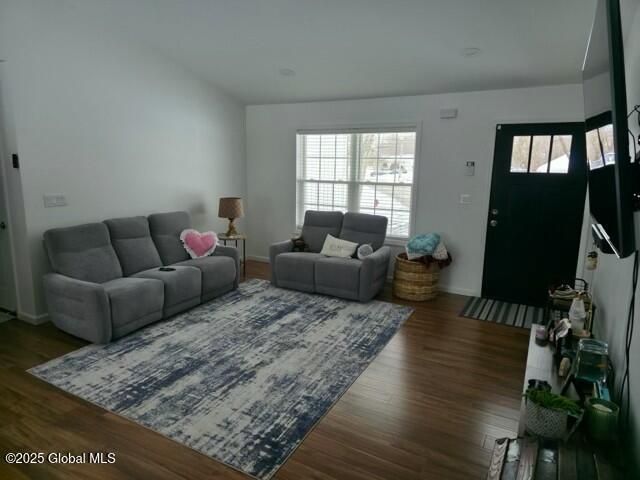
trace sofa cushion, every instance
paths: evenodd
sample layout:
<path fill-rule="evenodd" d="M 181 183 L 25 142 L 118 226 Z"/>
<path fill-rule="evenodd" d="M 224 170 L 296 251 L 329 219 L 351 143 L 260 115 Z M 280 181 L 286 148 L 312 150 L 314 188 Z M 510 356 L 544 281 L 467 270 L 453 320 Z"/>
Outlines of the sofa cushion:
<path fill-rule="evenodd" d="M 105 220 L 104 222 L 108 227 L 112 243 L 120 262 L 124 276 L 130 276 L 138 272 L 161 266 L 162 264 L 159 254 L 151 238 L 149 226 L 147 218 L 140 216 L 132 217 L 120 218 Z"/>
<path fill-rule="evenodd" d="M 350 258 L 324 257 L 318 259 L 315 263 L 315 289 L 317 293 L 327 294 L 344 298 L 357 300 L 359 291 L 361 260 Z"/>
<path fill-rule="evenodd" d="M 360 244 L 370 244 L 374 250 L 377 250 L 384 244 L 388 220 L 385 216 L 360 213 L 347 212 L 344 217 L 339 238 Z"/>
<path fill-rule="evenodd" d="M 183 266 L 196 267 L 202 273 L 202 300 L 207 301 L 235 287 L 236 273 L 236 263 L 233 258 L 225 256 L 212 256 L 186 260 L 171 266 Z"/>
<path fill-rule="evenodd" d="M 49 230 L 44 233 L 44 243 L 51 266 L 54 272 L 76 279 L 96 283 L 101 283 L 122 277 L 122 270 L 115 251 L 110 241 L 109 231 L 103 223 L 92 223 L 66 228 L 57 228 Z"/>
<path fill-rule="evenodd" d="M 112 339 L 118 338 L 128 333 L 157 320 L 161 319 L 163 314 L 164 290 L 163 282 L 155 279 L 132 278 L 128 277 L 113 280 L 102 284 L 108 296 L 111 307 Z"/>
<path fill-rule="evenodd" d="M 183 246 L 180 237 L 181 232 L 187 229 L 191 228 L 191 219 L 187 212 L 180 211 L 167 213 L 153 214 L 148 216 L 148 220 L 152 239 L 160 255 L 160 257 L 164 265 L 168 265 L 187 260 L 190 258 Z"/>
<path fill-rule="evenodd" d="M 326 258 L 318 253 L 296 252 L 289 252 L 277 255 L 275 259 L 275 269 L 278 287 L 282 287 L 311 292 L 315 292 L 314 271 L 314 265 L 320 258 Z"/>
<path fill-rule="evenodd" d="M 171 266 L 175 270 L 169 271 L 165 271 L 155 268 L 139 272 L 133 275 L 134 278 L 148 278 L 162 281 L 164 285 L 164 306 L 163 310 L 165 318 L 176 313 L 181 310 L 199 304 L 201 295 L 201 273 L 199 269 L 191 266 Z"/>
<path fill-rule="evenodd" d="M 326 237 L 323 247 L 320 253 L 327 256 L 334 257 L 347 258 L 352 257 L 358 248 L 358 244 L 343 239 L 339 239 L 329 234 Z"/>
<path fill-rule="evenodd" d="M 302 236 L 310 251 L 314 253 L 320 252 L 324 244 L 327 234 L 333 235 L 334 237 L 338 237 L 342 228 L 343 213 L 339 211 L 335 212 L 313 211 L 309 210 L 305 212 L 304 224 L 302 228 Z"/>

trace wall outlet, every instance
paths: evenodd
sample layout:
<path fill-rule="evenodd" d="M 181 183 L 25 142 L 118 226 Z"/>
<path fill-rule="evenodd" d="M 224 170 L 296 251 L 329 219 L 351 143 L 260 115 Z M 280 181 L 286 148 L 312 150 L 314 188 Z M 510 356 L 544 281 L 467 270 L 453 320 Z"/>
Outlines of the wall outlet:
<path fill-rule="evenodd" d="M 472 199 L 470 194 L 460 194 L 460 198 L 459 202 L 460 204 L 467 205 L 472 204 Z"/>
<path fill-rule="evenodd" d="M 45 208 L 60 207 L 67 206 L 66 196 L 62 194 L 54 194 L 52 195 L 44 195 L 43 198 Z"/>

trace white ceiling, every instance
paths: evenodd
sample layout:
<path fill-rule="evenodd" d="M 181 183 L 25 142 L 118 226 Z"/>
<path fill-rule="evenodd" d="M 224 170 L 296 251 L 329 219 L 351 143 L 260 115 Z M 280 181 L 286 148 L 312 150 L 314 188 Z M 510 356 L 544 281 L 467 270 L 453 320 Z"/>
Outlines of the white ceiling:
<path fill-rule="evenodd" d="M 134 37 L 184 65 L 246 104 L 391 96 L 475 90 L 578 82 L 596 0 L 75 0 L 76 7 Z M 483 52 L 478 57 L 466 58 L 459 53 L 464 47 L 480 47 Z M 278 71 L 283 68 L 294 69 L 296 76 L 282 76 Z"/>

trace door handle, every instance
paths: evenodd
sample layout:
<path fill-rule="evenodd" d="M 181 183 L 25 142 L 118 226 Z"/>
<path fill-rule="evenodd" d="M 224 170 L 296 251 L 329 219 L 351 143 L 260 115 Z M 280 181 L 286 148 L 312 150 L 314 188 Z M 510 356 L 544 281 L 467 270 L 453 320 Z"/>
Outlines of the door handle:
<path fill-rule="evenodd" d="M 489 223 L 490 226 L 492 227 L 496 227 L 498 225 L 498 221 L 496 220 L 491 220 Z"/>

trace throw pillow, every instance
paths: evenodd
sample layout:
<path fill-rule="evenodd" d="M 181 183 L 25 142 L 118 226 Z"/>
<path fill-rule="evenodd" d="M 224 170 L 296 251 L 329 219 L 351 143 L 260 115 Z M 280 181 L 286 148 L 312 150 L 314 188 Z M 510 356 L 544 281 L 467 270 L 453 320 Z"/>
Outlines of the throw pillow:
<path fill-rule="evenodd" d="M 361 260 L 370 255 L 373 254 L 373 249 L 371 245 L 369 244 L 361 244 L 357 249 L 357 258 Z"/>
<path fill-rule="evenodd" d="M 216 233 L 211 231 L 201 233 L 193 229 L 186 229 L 181 233 L 180 238 L 185 249 L 191 258 L 198 258 L 211 255 L 215 250 L 218 240 Z"/>
<path fill-rule="evenodd" d="M 345 258 L 351 257 L 356 250 L 359 244 L 334 237 L 328 234 L 327 235 L 323 247 L 320 253 L 327 256 Z"/>

